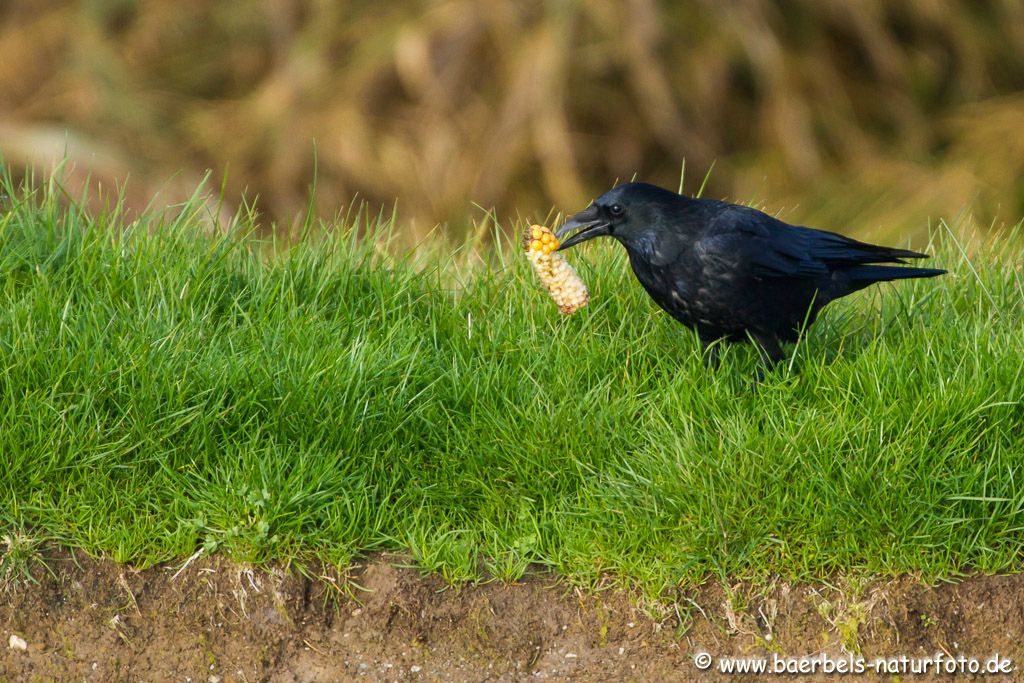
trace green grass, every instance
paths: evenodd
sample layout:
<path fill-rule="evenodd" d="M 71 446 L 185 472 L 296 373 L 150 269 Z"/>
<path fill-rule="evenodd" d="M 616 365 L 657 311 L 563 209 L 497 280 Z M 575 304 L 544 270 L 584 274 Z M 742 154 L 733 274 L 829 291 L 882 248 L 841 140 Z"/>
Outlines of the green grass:
<path fill-rule="evenodd" d="M 57 188 L 18 191 L 8 185 L 0 223 L 0 528 L 23 549 L 43 539 L 142 565 L 217 551 L 248 560 L 346 563 L 363 552 L 406 549 L 417 563 L 454 581 L 490 576 L 517 578 L 535 562 L 586 584 L 605 576 L 653 592 L 713 576 L 810 578 L 838 571 L 867 574 L 911 571 L 933 576 L 1017 568 L 1024 552 L 1024 299 L 1017 239 L 967 257 L 948 234 L 934 261 L 953 272 L 944 278 L 885 286 L 830 306 L 786 366 L 751 391 L 757 355 L 745 347 L 729 348 L 718 372 L 703 369 L 695 336 L 657 310 L 630 275 L 620 250 L 609 244 L 574 250 L 573 259 L 594 292 L 590 307 L 562 319 L 515 253 L 469 269 L 467 252 L 425 260 L 385 256 L 358 233 L 385 228 L 367 221 L 280 249 L 240 233 L 210 238 L 198 202 L 170 221 L 151 215 L 125 225 L 116 210 L 96 217 L 61 207 Z"/>

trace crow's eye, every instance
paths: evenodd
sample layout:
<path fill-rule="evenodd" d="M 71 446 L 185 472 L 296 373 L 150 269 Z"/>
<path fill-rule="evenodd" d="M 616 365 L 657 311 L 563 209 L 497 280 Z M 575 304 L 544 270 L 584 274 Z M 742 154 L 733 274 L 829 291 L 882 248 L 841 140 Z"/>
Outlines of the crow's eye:
<path fill-rule="evenodd" d="M 611 216 L 616 217 L 620 217 L 624 215 L 625 211 L 624 207 L 620 204 L 615 203 L 609 207 L 609 212 Z"/>

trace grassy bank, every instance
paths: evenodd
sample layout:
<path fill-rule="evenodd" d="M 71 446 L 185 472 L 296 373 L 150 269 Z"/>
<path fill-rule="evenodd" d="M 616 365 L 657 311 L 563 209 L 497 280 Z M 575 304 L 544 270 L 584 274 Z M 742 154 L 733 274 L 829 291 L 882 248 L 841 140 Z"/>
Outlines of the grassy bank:
<path fill-rule="evenodd" d="M 0 219 L 0 524 L 16 547 L 47 539 L 143 565 L 205 552 L 226 552 L 250 560 L 322 559 L 337 564 L 376 549 L 407 549 L 419 564 L 457 580 L 491 574 L 514 579 L 535 562 L 586 582 L 608 574 L 651 591 L 706 576 L 920 571 L 937 577 L 966 569 L 1001 570 L 1016 567 L 1024 549 L 1024 349 L 1021 250 L 1007 246 L 969 257 L 946 234 L 933 260 L 952 274 L 935 280 L 899 283 L 832 305 L 790 363 L 751 392 L 755 353 L 731 348 L 717 373 L 703 369 L 695 337 L 653 307 L 612 245 L 594 245 L 571 255 L 595 295 L 590 307 L 563 319 L 535 284 L 524 258 L 496 257 L 490 266 L 456 269 L 460 254 L 414 267 L 408 259 L 385 259 L 349 228 L 277 251 L 238 232 L 225 238 L 204 236 L 197 208 L 170 222 L 152 216 L 125 227 L 113 213 L 97 217 L 60 209 L 53 191 L 27 197 L 9 186 Z"/>

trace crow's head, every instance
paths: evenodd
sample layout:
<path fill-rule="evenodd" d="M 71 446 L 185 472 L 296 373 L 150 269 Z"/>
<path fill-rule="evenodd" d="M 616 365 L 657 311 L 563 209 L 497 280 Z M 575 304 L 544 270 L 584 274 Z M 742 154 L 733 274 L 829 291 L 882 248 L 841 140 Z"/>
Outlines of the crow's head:
<path fill-rule="evenodd" d="M 630 183 L 615 188 L 598 198 L 586 209 L 574 215 L 555 231 L 559 239 L 570 233 L 577 231 L 562 242 L 559 249 L 566 249 L 595 237 L 605 235 L 612 236 L 628 248 L 650 236 L 651 232 L 658 229 L 663 219 L 681 199 L 678 194 L 646 183 Z"/>

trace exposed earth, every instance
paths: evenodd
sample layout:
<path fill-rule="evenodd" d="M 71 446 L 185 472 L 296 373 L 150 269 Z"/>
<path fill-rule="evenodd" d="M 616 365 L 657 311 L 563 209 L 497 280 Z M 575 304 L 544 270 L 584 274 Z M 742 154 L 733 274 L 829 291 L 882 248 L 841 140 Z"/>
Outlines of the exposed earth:
<path fill-rule="evenodd" d="M 438 578 L 404 566 L 401 556 L 374 556 L 345 576 L 305 577 L 293 572 L 249 568 L 215 558 L 137 571 L 125 565 L 55 552 L 46 562 L 31 569 L 36 582 L 8 581 L 0 596 L 0 681 L 177 681 L 210 682 L 563 680 L 586 681 L 836 680 L 834 675 L 777 676 L 717 673 L 718 656 L 830 655 L 836 658 L 935 655 L 978 657 L 982 666 L 995 653 L 1024 668 L 1024 575 L 971 577 L 959 583 L 928 586 L 909 577 L 861 586 L 791 585 L 779 580 L 766 586 L 714 584 L 681 592 L 674 607 L 644 605 L 636 596 L 614 591 L 585 592 L 542 572 L 514 584 L 495 582 L 452 588 Z M 842 680 L 951 680 L 950 675 L 880 675 L 872 671 Z M 1024 680 L 1022 673 L 954 677 L 958 680 Z M 703 651 L 714 655 L 709 671 L 698 670 L 694 657 Z"/>

